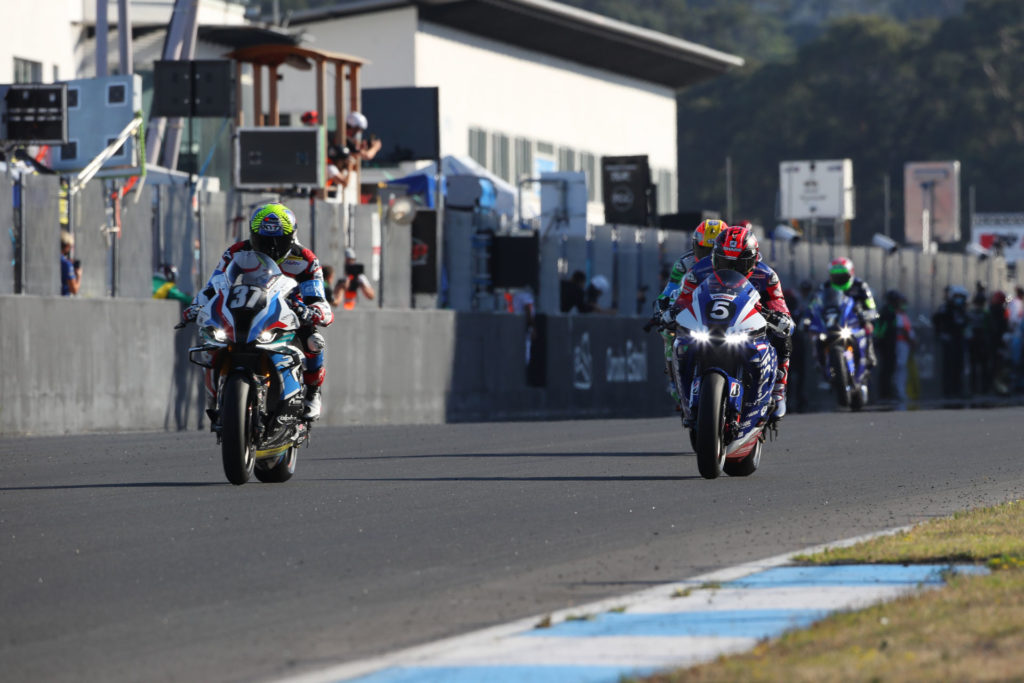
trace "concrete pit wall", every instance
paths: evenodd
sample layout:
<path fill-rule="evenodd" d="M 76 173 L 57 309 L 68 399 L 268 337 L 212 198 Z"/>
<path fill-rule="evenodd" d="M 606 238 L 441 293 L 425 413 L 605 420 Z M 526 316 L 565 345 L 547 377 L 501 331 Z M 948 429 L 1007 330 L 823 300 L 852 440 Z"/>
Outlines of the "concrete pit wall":
<path fill-rule="evenodd" d="M 553 316 L 540 318 L 546 341 L 533 344 L 534 365 L 528 374 L 524 317 L 507 314 L 467 314 L 441 310 L 339 310 L 335 323 L 324 331 L 329 344 L 322 425 L 440 422 L 540 418 L 629 417 L 672 414 L 662 373 L 660 340 L 641 331 L 641 319 L 603 317 Z M 51 296 L 0 296 L 0 340 L 8 365 L 0 377 L 0 435 L 43 435 L 114 431 L 198 429 L 204 424 L 200 368 L 187 362 L 187 347 L 196 343 L 194 326 L 180 333 L 172 330 L 181 312 L 177 302 L 149 300 L 74 299 Z"/>

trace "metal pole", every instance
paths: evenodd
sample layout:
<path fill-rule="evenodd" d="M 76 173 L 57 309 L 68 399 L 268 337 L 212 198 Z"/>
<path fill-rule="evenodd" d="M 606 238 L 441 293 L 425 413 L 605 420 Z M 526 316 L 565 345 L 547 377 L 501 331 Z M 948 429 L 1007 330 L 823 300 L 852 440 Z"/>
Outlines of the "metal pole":
<path fill-rule="evenodd" d="M 22 177 L 19 172 L 15 177 L 13 188 L 13 215 L 15 242 L 14 291 L 18 294 L 23 294 L 25 289 L 24 274 L 25 245 L 23 225 L 23 190 Z"/>
<path fill-rule="evenodd" d="M 316 213 L 315 190 L 310 189 L 309 194 L 310 222 L 310 248 L 315 254 L 317 245 L 316 236 L 317 232 Z"/>
<path fill-rule="evenodd" d="M 110 188 L 110 200 L 112 204 L 112 220 L 113 224 L 111 232 L 112 237 L 111 242 L 111 285 L 110 296 L 116 299 L 118 291 L 118 245 L 120 237 L 120 201 L 117 181 L 111 181 Z"/>
<path fill-rule="evenodd" d="M 732 224 L 733 207 L 732 186 L 732 168 L 731 157 L 727 155 L 725 162 L 726 188 L 726 224 Z"/>
<path fill-rule="evenodd" d="M 889 237 L 891 236 L 890 231 L 891 216 L 890 209 L 890 177 L 888 173 L 884 173 L 883 176 L 883 190 L 884 214 L 883 227 L 885 236 Z"/>
<path fill-rule="evenodd" d="M 118 0 L 118 27 L 120 70 L 122 74 L 133 74 L 133 66 L 132 26 L 129 0 Z"/>
<path fill-rule="evenodd" d="M 107 12 L 108 10 L 108 0 L 96 0 L 96 21 L 95 54 L 96 77 L 104 77 L 108 75 L 108 40 L 109 28 Z"/>

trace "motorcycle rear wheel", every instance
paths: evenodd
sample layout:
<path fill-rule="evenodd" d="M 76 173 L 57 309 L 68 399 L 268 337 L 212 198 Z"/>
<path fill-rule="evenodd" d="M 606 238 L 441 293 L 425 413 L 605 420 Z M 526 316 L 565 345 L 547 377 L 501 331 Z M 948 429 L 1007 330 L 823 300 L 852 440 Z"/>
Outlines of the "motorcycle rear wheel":
<path fill-rule="evenodd" d="M 293 445 L 287 451 L 283 458 L 272 467 L 262 467 L 259 465 L 255 466 L 254 474 L 259 481 L 265 483 L 282 483 L 288 481 L 294 474 L 297 458 L 298 447 Z"/>
<path fill-rule="evenodd" d="M 242 485 L 248 482 L 253 473 L 255 462 L 252 439 L 252 430 L 253 408 L 250 398 L 250 385 L 242 376 L 236 375 L 228 378 L 225 384 L 222 406 L 222 459 L 224 472 L 228 481 L 234 485 Z"/>
<path fill-rule="evenodd" d="M 725 446 L 723 442 L 724 407 L 726 394 L 724 377 L 716 373 L 710 373 L 703 378 L 700 390 L 696 432 L 696 449 L 698 469 L 702 477 L 709 479 L 717 478 L 722 473 L 725 460 Z"/>

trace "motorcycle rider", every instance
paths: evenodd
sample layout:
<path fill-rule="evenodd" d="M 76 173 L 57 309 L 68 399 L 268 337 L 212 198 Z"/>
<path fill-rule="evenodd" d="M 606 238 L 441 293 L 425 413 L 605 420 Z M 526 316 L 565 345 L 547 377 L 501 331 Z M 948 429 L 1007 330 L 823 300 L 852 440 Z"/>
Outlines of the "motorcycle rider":
<path fill-rule="evenodd" d="M 757 290 L 761 298 L 762 314 L 768 323 L 768 340 L 776 350 L 778 358 L 777 370 L 772 395 L 775 405 L 772 417 L 776 422 L 786 415 L 786 393 L 790 360 L 792 353 L 792 339 L 793 321 L 785 299 L 780 279 L 776 272 L 761 260 L 758 241 L 751 228 L 746 226 L 730 226 L 721 232 L 716 239 L 711 255 L 698 261 L 685 277 L 676 301 L 666 312 L 663 321 L 674 320 L 678 312 L 690 306 L 693 292 L 701 282 L 716 270 L 730 269 L 744 275 Z M 680 375 L 687 386 L 692 370 L 688 353 L 680 357 Z"/>
<path fill-rule="evenodd" d="M 867 369 L 873 369 L 877 363 L 873 340 L 873 321 L 878 318 L 879 314 L 869 286 L 864 280 L 856 277 L 852 260 L 846 257 L 837 257 L 830 262 L 829 269 L 829 280 L 822 285 L 823 290 L 832 287 L 855 300 L 858 319 L 865 332 L 866 345 L 865 362 Z M 819 349 L 817 358 L 819 365 L 824 365 L 824 349 Z"/>
<path fill-rule="evenodd" d="M 321 266 L 317 256 L 296 239 L 297 222 L 294 213 L 281 203 L 269 203 L 256 208 L 249 222 L 249 238 L 231 245 L 224 253 L 211 278 L 225 271 L 237 252 L 255 250 L 275 260 L 282 272 L 298 282 L 299 305 L 295 307 L 302 324 L 296 335 L 305 353 L 303 380 L 306 387 L 304 418 L 317 420 L 321 412 L 321 387 L 325 377 L 324 358 L 326 340 L 315 328 L 329 326 L 333 321 L 333 313 L 326 294 Z M 207 411 L 212 423 L 217 424 L 217 385 L 213 369 L 205 369 L 204 374 L 207 402 Z M 215 294 L 209 282 L 183 313 L 183 323 L 194 322 L 200 308 Z"/>
<path fill-rule="evenodd" d="M 671 305 L 676 298 L 682 285 L 682 279 L 694 266 L 696 262 L 710 255 L 716 239 L 722 230 L 728 227 L 724 221 L 716 219 L 707 219 L 698 224 L 691 234 L 691 249 L 679 257 L 673 265 L 663 290 L 655 301 L 654 318 L 660 317 Z M 670 378 L 674 377 L 673 368 L 673 351 L 674 335 L 663 329 L 661 335 L 663 340 L 666 371 Z M 679 408 L 680 400 L 673 380 L 670 393 Z"/>

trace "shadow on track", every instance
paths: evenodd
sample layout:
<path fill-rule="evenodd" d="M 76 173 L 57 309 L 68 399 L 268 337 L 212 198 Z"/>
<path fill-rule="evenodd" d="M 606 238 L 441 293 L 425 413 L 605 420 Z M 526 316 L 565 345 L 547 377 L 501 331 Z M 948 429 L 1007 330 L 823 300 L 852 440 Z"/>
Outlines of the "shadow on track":
<path fill-rule="evenodd" d="M 345 461 L 368 460 L 406 460 L 452 458 L 468 459 L 501 458 L 569 458 L 592 457 L 602 458 L 647 457 L 695 457 L 693 452 L 667 451 L 663 452 L 575 453 L 472 453 L 450 454 L 441 453 L 429 454 L 389 455 L 363 455 L 328 457 L 314 457 L 304 458 L 308 461 Z"/>
<path fill-rule="evenodd" d="M 22 486 L 0 487 L 0 491 L 32 491 L 88 489 L 117 488 L 170 488 L 216 486 L 229 486 L 228 482 L 140 482 L 136 483 L 116 483 L 65 485 L 43 486 Z"/>

